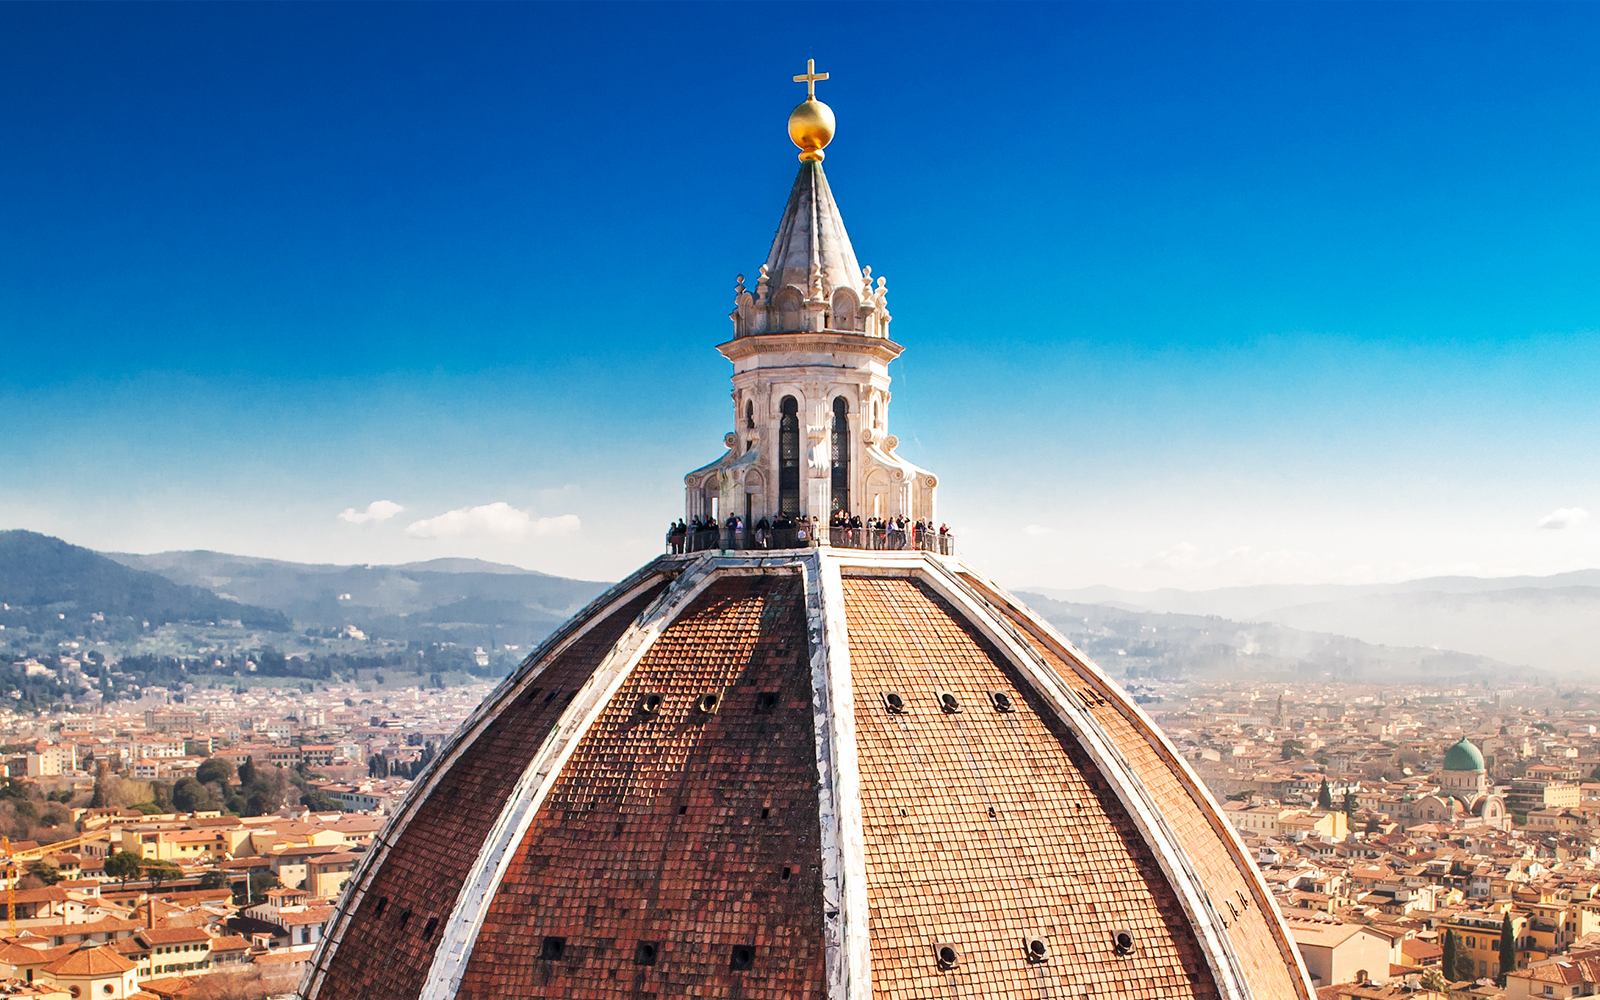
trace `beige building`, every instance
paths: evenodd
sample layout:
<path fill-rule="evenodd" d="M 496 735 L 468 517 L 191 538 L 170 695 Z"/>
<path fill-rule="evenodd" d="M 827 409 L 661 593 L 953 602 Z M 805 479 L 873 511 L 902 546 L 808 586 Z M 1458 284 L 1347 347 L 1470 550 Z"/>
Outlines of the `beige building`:
<path fill-rule="evenodd" d="M 134 828 L 122 830 L 120 849 L 134 853 L 145 859 L 181 862 L 195 860 L 220 860 L 224 854 L 235 856 L 253 853 L 250 849 L 251 831 L 242 827 L 237 828 L 207 829 L 154 830 Z"/>
<path fill-rule="evenodd" d="M 1292 934 L 1317 988 L 1336 984 L 1359 982 L 1368 979 L 1379 982 L 1387 981 L 1395 947 L 1390 937 L 1370 926 L 1351 924 L 1312 924 L 1290 923 Z"/>
<path fill-rule="evenodd" d="M 98 1000 L 124 1000 L 140 992 L 136 964 L 120 955 L 111 947 L 99 946 L 80 949 L 43 967 L 41 977 L 67 990 L 71 996 Z"/>

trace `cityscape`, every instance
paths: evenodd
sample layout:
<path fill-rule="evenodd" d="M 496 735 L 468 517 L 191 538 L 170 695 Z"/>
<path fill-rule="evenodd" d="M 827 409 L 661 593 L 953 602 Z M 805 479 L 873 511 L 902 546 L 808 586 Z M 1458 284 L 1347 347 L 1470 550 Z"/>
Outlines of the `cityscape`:
<path fill-rule="evenodd" d="M 1598 188 L 1600 6 L 1586 4 L 394 4 L 108 4 L 0 3 L 0 181 L 0 543 L 0 998 L 67 1000 L 1512 1000 L 1600 996 L 1600 566 Z"/>
<path fill-rule="evenodd" d="M 1514 966 L 1494 993 L 1514 997 L 1588 995 L 1600 966 L 1600 697 L 1578 689 L 1516 684 L 1462 687 L 1161 681 L 1145 708 L 1200 777 L 1258 863 L 1315 979 L 1327 983 L 1418 982 L 1442 995 L 1485 995 L 1499 976 L 1503 928 L 1510 927 Z M 12 832 L 8 906 L 15 906 L 14 929 L 2 960 L 17 980 L 96 986 L 128 975 L 156 996 L 231 996 L 242 988 L 292 992 L 354 868 L 411 786 L 410 779 L 480 704 L 490 685 L 373 690 L 371 685 L 146 689 L 140 698 L 87 711 L 0 713 L 9 784 L 0 811 Z M 99 943 L 107 957 L 76 960 L 82 942 Z M 223 804 L 243 795 L 237 816 Z"/>

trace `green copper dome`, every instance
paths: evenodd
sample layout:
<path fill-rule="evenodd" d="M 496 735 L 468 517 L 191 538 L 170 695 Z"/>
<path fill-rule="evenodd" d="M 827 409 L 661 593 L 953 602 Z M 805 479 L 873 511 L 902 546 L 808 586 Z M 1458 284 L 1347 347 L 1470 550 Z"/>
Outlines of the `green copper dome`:
<path fill-rule="evenodd" d="M 1444 758 L 1443 769 L 1447 771 L 1485 771 L 1484 759 L 1479 749 L 1468 738 L 1464 738 L 1448 749 Z"/>

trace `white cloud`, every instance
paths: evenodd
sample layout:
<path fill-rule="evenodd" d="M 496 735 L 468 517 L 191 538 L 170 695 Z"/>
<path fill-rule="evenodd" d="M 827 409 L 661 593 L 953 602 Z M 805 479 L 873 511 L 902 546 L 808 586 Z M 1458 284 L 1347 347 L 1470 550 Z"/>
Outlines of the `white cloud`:
<path fill-rule="evenodd" d="M 1572 508 L 1560 508 L 1546 515 L 1536 523 L 1536 529 L 1553 530 L 1560 530 L 1577 526 L 1586 522 L 1589 518 L 1588 512 L 1579 506 Z"/>
<path fill-rule="evenodd" d="M 1039 537 L 1054 534 L 1054 530 L 1037 524 L 1028 524 L 1022 530 L 1023 534 L 1034 537 Z"/>
<path fill-rule="evenodd" d="M 419 538 L 489 537 L 510 540 L 520 540 L 562 536 L 580 530 L 580 519 L 572 514 L 535 518 L 529 512 L 515 508 L 502 501 L 489 504 L 452 510 L 438 516 L 413 522 L 406 529 L 406 534 Z"/>
<path fill-rule="evenodd" d="M 354 524 L 375 523 L 384 521 L 394 516 L 406 508 L 389 500 L 378 500 L 369 504 L 364 512 L 359 512 L 354 508 L 347 508 L 338 515 L 339 519 Z"/>
<path fill-rule="evenodd" d="M 1191 543 L 1183 542 L 1168 549 L 1157 552 L 1151 559 L 1144 564 L 1144 568 L 1161 570 L 1190 569 L 1200 566 L 1201 562 L 1198 556 L 1199 548 Z"/>

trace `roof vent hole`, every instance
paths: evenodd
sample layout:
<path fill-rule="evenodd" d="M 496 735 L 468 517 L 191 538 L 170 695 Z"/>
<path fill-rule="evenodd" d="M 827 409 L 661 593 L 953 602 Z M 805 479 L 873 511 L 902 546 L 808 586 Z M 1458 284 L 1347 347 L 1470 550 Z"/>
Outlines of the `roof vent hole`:
<path fill-rule="evenodd" d="M 400 929 L 404 930 L 407 925 L 412 914 L 412 912 L 409 908 L 402 911 L 399 918 Z"/>
<path fill-rule="evenodd" d="M 784 866 L 780 875 L 781 881 L 786 881 L 790 880 L 792 873 L 791 867 Z"/>
<path fill-rule="evenodd" d="M 761 713 L 770 713 L 776 709 L 778 702 L 778 693 L 774 692 L 762 692 L 757 695 L 757 711 Z"/>
<path fill-rule="evenodd" d="M 644 696 L 640 704 L 640 712 L 646 715 L 653 715 L 658 713 L 661 707 L 663 700 L 663 696 L 658 693 L 649 693 Z"/>
<path fill-rule="evenodd" d="M 730 969 L 737 971 L 749 970 L 753 966 L 754 958 L 754 947 L 746 945 L 733 946 L 730 957 Z"/>
<path fill-rule="evenodd" d="M 769 818 L 770 814 L 770 808 L 763 808 L 761 812 L 761 818 L 765 819 Z"/>
<path fill-rule="evenodd" d="M 702 713 L 709 714 L 716 714 L 721 702 L 720 695 L 714 692 L 710 692 L 702 695 L 698 700 L 697 706 Z"/>
<path fill-rule="evenodd" d="M 882 693 L 882 698 L 885 705 L 889 712 L 893 714 L 903 714 L 906 710 L 906 705 L 904 697 L 899 692 L 890 691 Z"/>
<path fill-rule="evenodd" d="M 561 689 L 559 687 L 552 690 L 543 700 L 545 704 L 548 704 L 556 698 L 561 693 Z"/>
<path fill-rule="evenodd" d="M 1130 930 L 1120 929 L 1113 934 L 1113 944 L 1116 955 L 1130 955 L 1134 950 L 1134 938 Z"/>
<path fill-rule="evenodd" d="M 437 927 L 438 922 L 438 918 L 436 917 L 430 917 L 426 923 L 423 934 L 424 941 L 430 941 Z"/>
<path fill-rule="evenodd" d="M 944 712 L 953 714 L 961 711 L 959 700 L 954 693 L 940 689 L 936 691 L 936 698 L 941 708 Z"/>
<path fill-rule="evenodd" d="M 935 956 L 940 969 L 948 969 L 956 967 L 960 960 L 960 952 L 953 943 L 945 942 L 940 942 L 935 945 Z"/>
<path fill-rule="evenodd" d="M 679 808 L 678 813 L 680 815 L 686 815 L 687 811 L 687 806 L 682 804 Z"/>
<path fill-rule="evenodd" d="M 1000 691 L 991 691 L 990 696 L 994 707 L 998 712 L 1005 713 L 1013 712 L 1015 707 L 1011 698 L 1007 693 Z"/>
<path fill-rule="evenodd" d="M 636 945 L 634 960 L 636 965 L 647 966 L 655 966 L 660 943 L 651 941 L 639 941 Z"/>
<path fill-rule="evenodd" d="M 1047 943 L 1041 937 L 1033 936 L 1025 939 L 1025 947 L 1028 959 L 1034 962 L 1042 962 L 1048 958 L 1049 950 Z"/>
<path fill-rule="evenodd" d="M 566 941 L 565 937 L 545 936 L 542 942 L 540 958 L 544 960 L 555 961 L 561 960 L 564 954 Z"/>
<path fill-rule="evenodd" d="M 377 903 L 376 910 L 376 916 L 381 918 L 386 910 L 389 902 L 387 897 L 380 897 Z"/>

